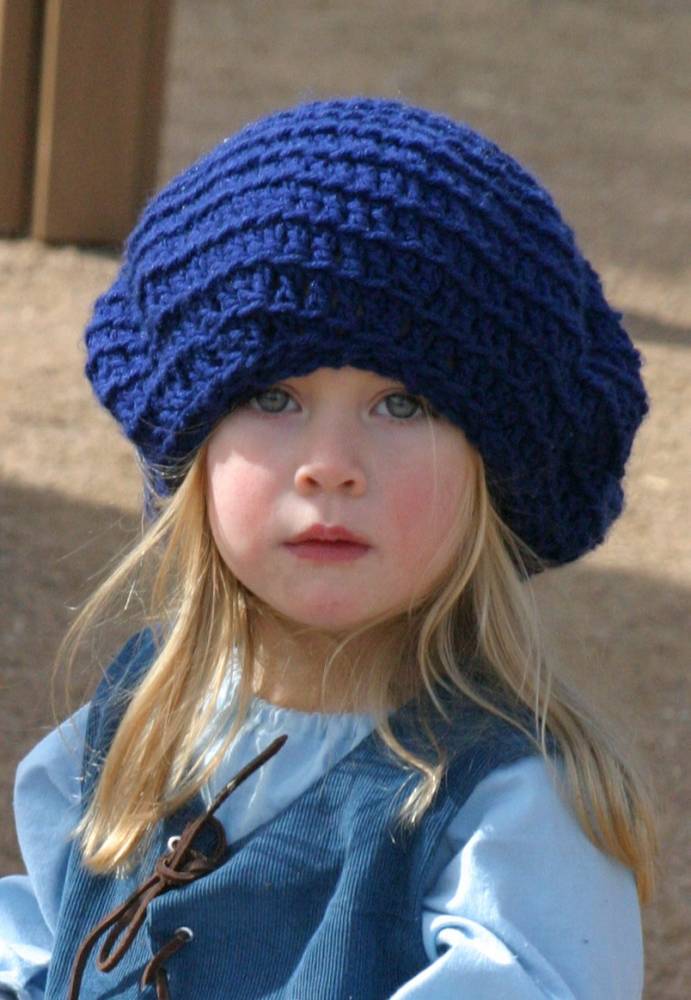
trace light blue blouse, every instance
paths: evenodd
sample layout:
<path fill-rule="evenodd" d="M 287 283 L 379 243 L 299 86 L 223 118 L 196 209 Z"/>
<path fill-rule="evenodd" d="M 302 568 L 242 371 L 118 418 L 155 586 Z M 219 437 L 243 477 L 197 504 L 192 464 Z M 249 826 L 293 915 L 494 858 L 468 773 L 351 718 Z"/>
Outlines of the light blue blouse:
<path fill-rule="evenodd" d="M 541 758 L 530 758 L 498 768 L 478 784 L 449 827 L 440 849 L 437 879 L 425 898 L 421 934 L 431 965 L 399 989 L 392 1000 L 516 1000 L 636 1000 L 642 996 L 643 952 L 639 906 L 632 872 L 593 847 L 560 797 Z M 14 805 L 17 834 L 27 874 L 0 878 L 0 997 L 39 1000 L 44 992 L 29 983 L 33 975 L 49 963 L 69 848 L 68 835 L 78 816 L 80 763 L 88 708 L 86 704 L 58 729 L 51 732 L 21 761 L 16 774 Z M 222 804 L 217 813 L 230 844 L 273 817 L 372 731 L 369 715 L 303 713 L 254 699 L 248 719 L 205 793 L 208 802 L 229 778 L 279 734 L 288 734 L 287 744 Z"/>

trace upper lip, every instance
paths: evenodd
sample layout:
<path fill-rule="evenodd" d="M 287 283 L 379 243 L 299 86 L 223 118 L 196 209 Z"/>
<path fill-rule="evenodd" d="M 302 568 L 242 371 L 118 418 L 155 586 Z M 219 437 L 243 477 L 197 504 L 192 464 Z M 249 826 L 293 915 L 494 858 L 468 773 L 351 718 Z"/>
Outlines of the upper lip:
<path fill-rule="evenodd" d="M 368 540 L 361 536 L 355 534 L 343 526 L 339 525 L 335 525 L 329 526 L 321 524 L 313 524 L 312 526 L 290 539 L 287 544 L 296 544 L 307 541 L 323 541 L 328 542 L 341 541 L 370 546 Z"/>

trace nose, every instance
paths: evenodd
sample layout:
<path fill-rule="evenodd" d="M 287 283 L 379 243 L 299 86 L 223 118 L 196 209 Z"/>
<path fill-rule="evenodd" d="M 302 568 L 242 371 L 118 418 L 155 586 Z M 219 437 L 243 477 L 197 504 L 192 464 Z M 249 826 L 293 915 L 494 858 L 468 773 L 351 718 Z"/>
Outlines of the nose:
<path fill-rule="evenodd" d="M 342 431 L 334 435 L 321 436 L 319 442 L 315 442 L 310 450 L 310 455 L 297 468 L 295 474 L 295 485 L 297 490 L 307 496 L 320 491 L 333 492 L 343 492 L 356 497 L 364 494 L 366 487 L 366 477 L 362 464 L 357 458 L 353 442 L 347 440 L 348 435 Z"/>

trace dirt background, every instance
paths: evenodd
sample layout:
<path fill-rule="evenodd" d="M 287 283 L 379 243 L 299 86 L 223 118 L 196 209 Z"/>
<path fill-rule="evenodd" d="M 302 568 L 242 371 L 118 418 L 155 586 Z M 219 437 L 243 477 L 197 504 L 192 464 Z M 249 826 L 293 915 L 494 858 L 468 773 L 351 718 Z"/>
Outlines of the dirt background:
<path fill-rule="evenodd" d="M 342 2 L 181 0 L 174 7 L 159 175 L 160 184 L 225 135 L 261 113 L 311 97 L 364 94 L 401 97 L 465 120 L 514 154 L 551 189 L 644 357 L 651 412 L 639 432 L 627 470 L 627 508 L 602 547 L 571 566 L 545 574 L 536 584 L 540 606 L 567 669 L 601 703 L 652 774 L 659 802 L 662 860 L 658 898 L 645 910 L 646 998 L 674 1000 L 691 995 L 689 939 L 689 711 L 688 634 L 691 582 L 691 540 L 688 533 L 691 409 L 691 268 L 689 264 L 689 63 L 691 15 L 685 2 L 507 0 Z M 53 656 L 73 611 L 139 527 L 140 490 L 129 447 L 94 401 L 82 373 L 81 333 L 93 299 L 114 277 L 118 256 L 111 251 L 44 245 L 23 239 L 0 241 L 0 579 L 1 758 L 0 769 L 0 873 L 21 870 L 10 809 L 15 764 L 52 725 L 48 690 Z M 75 705 L 89 693 L 97 670 L 89 661 L 70 692 Z"/>

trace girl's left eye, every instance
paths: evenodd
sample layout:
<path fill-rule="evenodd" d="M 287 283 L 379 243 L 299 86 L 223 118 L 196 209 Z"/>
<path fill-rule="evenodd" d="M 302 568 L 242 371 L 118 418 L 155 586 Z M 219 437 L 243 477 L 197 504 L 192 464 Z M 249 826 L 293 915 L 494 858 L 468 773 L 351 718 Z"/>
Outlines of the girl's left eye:
<path fill-rule="evenodd" d="M 389 413 L 386 415 L 399 419 L 408 419 L 418 414 L 418 411 L 423 411 L 423 402 L 416 397 L 405 393 L 396 392 L 388 395 L 382 399 L 378 405 L 385 404 Z"/>

